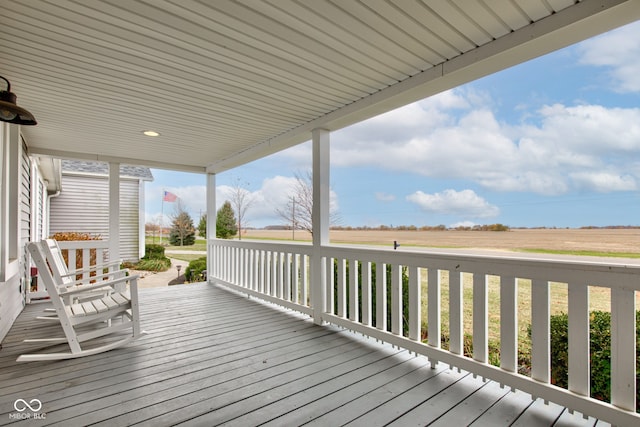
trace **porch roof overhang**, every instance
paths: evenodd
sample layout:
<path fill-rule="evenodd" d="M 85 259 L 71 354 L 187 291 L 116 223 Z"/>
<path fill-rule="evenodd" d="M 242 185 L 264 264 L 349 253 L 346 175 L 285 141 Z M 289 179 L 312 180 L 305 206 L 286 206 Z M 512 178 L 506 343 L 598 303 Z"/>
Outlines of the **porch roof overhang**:
<path fill-rule="evenodd" d="M 109 161 L 196 172 L 220 172 L 309 140 L 312 128 L 335 130 L 454 87 L 639 19 L 639 0 L 494 0 L 403 1 L 399 0 L 344 1 L 315 0 L 239 1 L 151 1 L 137 0 L 71 1 L 1 0 L 3 24 L 0 28 L 0 74 L 10 80 L 19 105 L 34 113 L 39 125 L 21 128 L 31 153 L 66 158 Z M 141 133 L 150 128 L 162 134 L 152 139 Z"/>

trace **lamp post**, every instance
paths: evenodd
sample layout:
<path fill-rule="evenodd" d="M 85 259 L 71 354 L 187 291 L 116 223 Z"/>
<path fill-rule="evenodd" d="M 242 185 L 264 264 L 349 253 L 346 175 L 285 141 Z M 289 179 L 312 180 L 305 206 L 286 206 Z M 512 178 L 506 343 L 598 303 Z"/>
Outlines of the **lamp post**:
<path fill-rule="evenodd" d="M 181 265 L 177 265 L 176 267 L 178 274 L 178 278 L 180 275 L 180 271 L 182 266 Z"/>

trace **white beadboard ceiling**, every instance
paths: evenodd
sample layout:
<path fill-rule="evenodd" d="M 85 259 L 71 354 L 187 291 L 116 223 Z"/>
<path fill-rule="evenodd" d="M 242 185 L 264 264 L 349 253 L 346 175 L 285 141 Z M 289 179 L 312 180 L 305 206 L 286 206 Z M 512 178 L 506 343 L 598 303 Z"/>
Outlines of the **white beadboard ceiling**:
<path fill-rule="evenodd" d="M 0 74 L 10 80 L 19 105 L 33 112 L 39 125 L 21 128 L 31 152 L 59 157 L 113 161 L 182 170 L 219 172 L 310 139 L 310 131 L 315 128 L 335 130 L 639 19 L 639 0 L 109 0 L 0 0 Z M 141 134 L 148 128 L 162 134 L 154 139 Z"/>

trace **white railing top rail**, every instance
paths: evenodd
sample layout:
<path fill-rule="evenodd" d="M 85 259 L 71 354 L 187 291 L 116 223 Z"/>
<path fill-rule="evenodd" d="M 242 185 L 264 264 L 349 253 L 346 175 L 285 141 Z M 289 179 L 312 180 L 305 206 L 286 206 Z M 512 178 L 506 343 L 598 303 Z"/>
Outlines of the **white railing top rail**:
<path fill-rule="evenodd" d="M 606 283 L 609 287 L 640 291 L 640 260 L 616 258 L 575 257 L 556 255 L 531 255 L 505 252 L 473 254 L 469 251 L 444 250 L 440 251 L 416 249 L 391 250 L 364 246 L 329 245 L 321 247 L 320 256 L 331 258 L 350 258 L 375 262 L 439 269 L 464 272 L 482 272 L 488 275 L 498 275 L 512 274 L 516 277 L 564 282 L 584 278 L 588 283 Z M 209 242 L 217 246 L 251 248 L 269 251 L 294 252 L 310 256 L 314 249 L 308 242 L 267 242 L 259 241 L 213 239 Z"/>
<path fill-rule="evenodd" d="M 79 241 L 56 241 L 61 249 L 76 249 L 74 250 L 83 249 L 107 249 L 109 244 L 109 240 L 83 240 Z"/>
<path fill-rule="evenodd" d="M 334 258 L 355 259 L 388 264 L 394 264 L 463 272 L 481 272 L 488 275 L 499 275 L 511 274 L 516 277 L 567 282 L 584 277 L 587 282 L 607 283 L 611 287 L 640 291 L 640 260 L 615 258 L 607 259 L 585 257 L 581 260 L 576 257 L 556 256 L 552 255 L 541 257 L 507 253 L 491 254 L 474 254 L 450 251 L 436 252 L 418 250 L 412 251 L 407 250 L 395 251 L 365 247 L 331 245 L 322 247 L 321 256 Z"/>
<path fill-rule="evenodd" d="M 301 254 L 310 255 L 313 249 L 312 245 L 307 242 L 296 242 L 294 243 L 290 242 L 268 241 L 242 240 L 210 239 L 208 244 L 211 244 L 222 247 L 227 247 L 250 248 L 276 252 L 278 251 L 285 252 L 295 252 Z"/>

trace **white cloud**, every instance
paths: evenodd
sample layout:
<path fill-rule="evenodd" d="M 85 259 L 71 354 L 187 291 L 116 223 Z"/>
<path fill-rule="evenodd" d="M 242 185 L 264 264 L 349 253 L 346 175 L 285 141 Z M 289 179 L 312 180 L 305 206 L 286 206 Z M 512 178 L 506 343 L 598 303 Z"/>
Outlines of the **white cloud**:
<path fill-rule="evenodd" d="M 470 99 L 481 99 L 479 95 L 471 94 L 461 89 L 448 91 L 375 117 L 333 133 L 331 137 L 332 145 L 332 152 L 331 159 L 332 165 L 341 166 L 366 165 L 384 163 L 386 159 L 380 157 L 378 153 L 383 149 L 382 154 L 405 149 L 406 143 L 419 135 L 424 134 L 426 129 L 436 129 L 453 125 L 456 119 L 448 111 L 456 112 L 470 109 L 473 105 Z M 394 162 L 394 157 L 389 160 Z"/>
<path fill-rule="evenodd" d="M 427 194 L 421 191 L 418 191 L 406 197 L 407 200 L 418 205 L 423 210 L 431 213 L 455 215 L 470 218 L 486 218 L 498 216 L 500 211 L 498 207 L 489 203 L 470 189 L 459 191 L 448 189 L 441 192 L 433 194 Z"/>
<path fill-rule="evenodd" d="M 640 23 L 636 22 L 594 38 L 588 40 L 578 45 L 581 56 L 580 62 L 587 65 L 608 67 L 615 88 L 622 92 L 640 92 L 640 42 Z"/>
<path fill-rule="evenodd" d="M 269 225 L 281 224 L 283 220 L 275 211 L 284 207 L 288 204 L 290 195 L 293 194 L 296 183 L 296 177 L 287 177 L 279 175 L 263 180 L 261 188 L 251 193 L 250 197 L 252 200 L 251 206 L 247 209 L 246 218 L 249 226 L 262 227 Z M 330 212 L 337 212 L 339 207 L 337 194 L 332 190 L 330 192 Z M 216 190 L 222 194 L 227 194 L 231 187 L 221 187 Z"/>
<path fill-rule="evenodd" d="M 547 195 L 563 194 L 573 190 L 624 191 L 640 180 L 640 108 L 608 108 L 598 105 L 584 105 L 570 106 L 559 104 L 544 106 L 528 117 L 531 122 L 512 126 L 498 121 L 489 106 L 491 100 L 456 90 L 448 92 L 449 96 L 466 97 L 467 102 L 433 102 L 426 108 L 422 108 L 428 100 L 408 106 L 353 127 L 334 133 L 332 140 L 332 165 L 340 167 L 365 166 L 444 179 L 462 179 L 471 180 L 493 191 L 524 191 Z M 603 171 L 615 170 L 617 175 L 626 177 L 623 183 L 598 178 Z M 386 133 L 381 127 L 382 123 L 388 126 Z"/>
<path fill-rule="evenodd" d="M 181 200 L 183 206 L 195 221 L 199 220 L 199 214 L 206 212 L 206 186 L 202 185 L 180 186 L 170 187 L 172 186 L 164 186 L 160 187 L 156 185 L 150 185 L 146 188 L 145 195 L 145 201 L 147 205 L 153 202 L 160 202 L 162 199 L 163 190 L 176 194 Z M 174 213 L 176 205 L 174 202 L 163 202 L 163 209 L 166 223 L 168 217 Z M 146 220 L 149 221 L 160 215 L 161 212 L 146 212 Z"/>
<path fill-rule="evenodd" d="M 573 180 L 579 185 L 581 184 L 584 188 L 599 192 L 622 191 L 636 191 L 639 187 L 637 181 L 634 177 L 627 175 L 622 176 L 614 173 L 603 172 L 601 173 L 583 173 L 578 172 L 571 174 Z"/>
<path fill-rule="evenodd" d="M 584 105 L 569 107 L 559 104 L 547 106 L 540 109 L 540 115 L 543 121 L 543 126 L 534 133 L 537 140 L 549 146 L 553 144 L 561 153 L 568 152 L 578 160 L 579 156 L 620 154 L 637 152 L 640 148 L 640 108 L 607 108 L 597 105 Z"/>
<path fill-rule="evenodd" d="M 251 207 L 247 212 L 247 217 L 249 221 L 257 224 L 250 224 L 258 227 L 267 225 L 280 224 L 283 220 L 276 214 L 276 209 L 281 208 L 287 205 L 289 196 L 292 192 L 295 186 L 296 179 L 293 177 L 275 176 L 264 180 L 260 189 L 253 193 L 254 202 Z"/>

